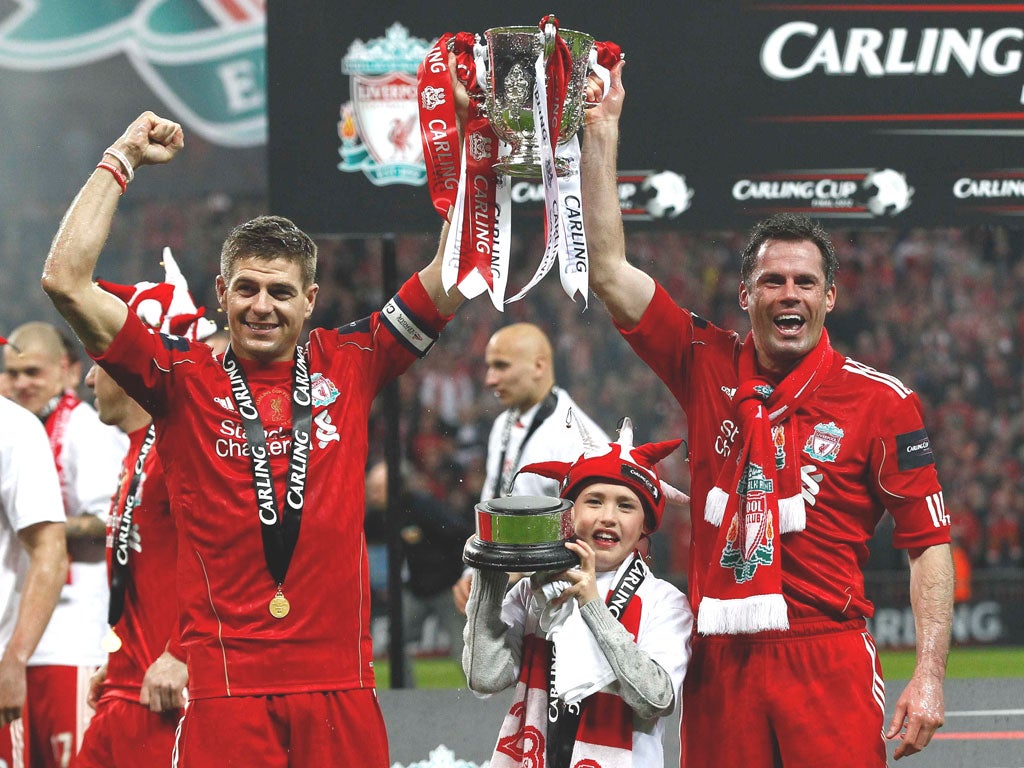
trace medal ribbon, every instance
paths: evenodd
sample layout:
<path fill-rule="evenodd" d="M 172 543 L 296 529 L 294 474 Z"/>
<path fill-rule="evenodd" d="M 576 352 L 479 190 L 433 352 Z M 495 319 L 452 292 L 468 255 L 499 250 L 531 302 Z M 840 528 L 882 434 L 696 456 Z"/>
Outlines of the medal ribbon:
<path fill-rule="evenodd" d="M 145 462 L 155 442 L 156 434 L 154 425 L 150 424 L 135 461 L 124 502 L 124 506 L 118 521 L 113 548 L 111 563 L 108 617 L 108 624 L 112 627 L 117 623 L 123 614 L 127 585 L 130 578 L 128 566 L 131 558 L 130 538 L 133 524 L 134 510 L 141 500 L 141 483 L 144 473 Z"/>
<path fill-rule="evenodd" d="M 553 389 L 545 398 L 536 412 L 527 431 L 519 444 L 514 460 L 507 462 L 507 454 L 513 426 L 520 418 L 520 412 L 518 408 L 509 411 L 504 425 L 501 443 L 501 452 L 498 465 L 499 482 L 496 492 L 500 496 L 511 495 L 512 486 L 517 475 L 523 453 L 528 442 L 546 419 L 553 414 L 557 406 L 557 396 Z"/>
<path fill-rule="evenodd" d="M 48 436 L 51 449 L 53 453 L 58 476 L 63 477 L 62 455 L 65 432 L 73 410 L 81 402 L 76 394 L 70 388 L 62 394 L 57 401 L 52 412 L 43 420 Z M 65 510 L 68 508 L 68 501 L 63 491 L 62 492 Z"/>
<path fill-rule="evenodd" d="M 257 512 L 260 524 L 267 567 L 278 588 L 283 584 L 298 538 L 305 497 L 306 475 L 311 444 L 311 424 L 312 404 L 309 371 L 303 347 L 297 346 L 295 352 L 292 387 L 292 438 L 284 508 L 279 507 L 266 444 L 266 433 L 244 373 L 230 345 L 224 355 L 223 364 L 231 382 L 232 395 L 242 422 L 250 454 Z"/>

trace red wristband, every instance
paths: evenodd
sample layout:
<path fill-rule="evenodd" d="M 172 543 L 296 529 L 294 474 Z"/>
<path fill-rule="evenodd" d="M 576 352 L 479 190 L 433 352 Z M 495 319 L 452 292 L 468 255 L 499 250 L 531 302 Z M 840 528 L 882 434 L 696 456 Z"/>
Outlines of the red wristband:
<path fill-rule="evenodd" d="M 104 161 L 102 161 L 96 165 L 97 170 L 101 168 L 110 172 L 120 187 L 122 195 L 125 192 L 127 187 L 127 180 L 124 174 L 112 164 Z"/>

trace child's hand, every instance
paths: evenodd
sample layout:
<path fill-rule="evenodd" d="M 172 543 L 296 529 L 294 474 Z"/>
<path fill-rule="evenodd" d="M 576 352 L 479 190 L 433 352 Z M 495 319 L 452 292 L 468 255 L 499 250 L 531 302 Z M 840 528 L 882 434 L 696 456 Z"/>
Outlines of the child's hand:
<path fill-rule="evenodd" d="M 595 564 L 596 558 L 594 551 L 584 540 L 566 541 L 565 546 L 579 556 L 580 564 L 579 568 L 570 569 L 556 576 L 557 579 L 563 579 L 570 582 L 571 586 L 562 592 L 558 597 L 551 601 L 554 606 L 561 606 L 574 596 L 581 607 L 590 601 L 598 598 Z"/>

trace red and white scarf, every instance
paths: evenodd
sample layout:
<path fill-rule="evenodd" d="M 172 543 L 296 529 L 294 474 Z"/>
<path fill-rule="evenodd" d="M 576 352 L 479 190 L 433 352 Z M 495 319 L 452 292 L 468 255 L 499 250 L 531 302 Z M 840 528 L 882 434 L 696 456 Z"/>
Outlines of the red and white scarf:
<path fill-rule="evenodd" d="M 527 632 L 523 638 L 520 674 L 512 704 L 502 724 L 495 750 L 489 764 L 491 768 L 535 768 L 548 765 L 549 718 L 556 671 L 552 669 L 552 656 L 555 645 L 541 634 Z M 620 696 L 603 690 L 592 693 L 577 703 L 567 706 L 568 713 L 579 716 L 569 761 L 570 766 L 599 766 L 603 768 L 632 768 L 633 711 Z M 623 594 L 617 588 L 610 591 L 609 600 L 622 603 L 619 621 L 635 639 L 638 635 L 643 606 L 641 600 L 616 601 L 614 596 Z M 646 569 L 637 555 L 626 560 L 616 572 L 614 583 L 620 585 L 636 559 L 646 575 Z M 562 737 L 568 740 L 574 734 L 566 733 Z"/>
<path fill-rule="evenodd" d="M 59 397 L 53 410 L 44 420 L 45 427 L 62 487 L 62 494 L 65 510 L 68 510 L 68 500 L 64 489 L 62 456 L 66 431 L 72 412 L 81 402 L 73 390 L 68 389 Z"/>
<path fill-rule="evenodd" d="M 719 528 L 713 560 L 707 564 L 704 593 L 698 608 L 697 627 L 701 635 L 752 633 L 772 629 L 789 629 L 787 607 L 782 593 L 781 534 L 804 530 L 806 514 L 802 493 L 795 419 L 790 418 L 821 384 L 832 365 L 835 356 L 825 329 L 816 347 L 777 386 L 758 371 L 752 334 L 744 341 L 739 360 L 739 385 L 732 400 L 739 432 L 738 451 L 725 462 L 705 504 L 704 519 Z"/>
<path fill-rule="evenodd" d="M 69 508 L 66 485 L 64 481 L 64 471 L 62 461 L 62 457 L 66 432 L 73 411 L 81 402 L 73 390 L 68 389 L 58 399 L 52 411 L 44 420 L 44 425 L 54 457 L 55 464 L 60 482 L 63 505 L 66 513 Z M 65 584 L 72 584 L 72 570 L 69 566 Z M 68 559 L 70 565 L 71 559 L 69 554 Z"/>

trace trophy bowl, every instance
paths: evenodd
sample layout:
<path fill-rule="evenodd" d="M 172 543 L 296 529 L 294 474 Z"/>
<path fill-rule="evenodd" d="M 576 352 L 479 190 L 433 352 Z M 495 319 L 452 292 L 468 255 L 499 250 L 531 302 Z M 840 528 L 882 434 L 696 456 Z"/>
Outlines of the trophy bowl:
<path fill-rule="evenodd" d="M 512 496 L 497 498 L 475 505 L 476 533 L 465 546 L 463 557 L 465 563 L 479 569 L 511 572 L 562 571 L 579 564 L 578 557 L 564 546 L 565 542 L 573 537 L 572 502 L 564 499 L 542 496 Z"/>
<path fill-rule="evenodd" d="M 487 92 L 485 98 L 484 111 L 497 136 L 511 147 L 509 155 L 501 158 L 495 166 L 500 172 L 519 177 L 537 178 L 541 176 L 538 137 L 535 129 L 532 98 L 535 79 L 535 63 L 545 46 L 544 36 L 534 27 L 494 27 L 484 33 L 487 42 L 489 63 Z M 570 140 L 582 125 L 585 111 L 584 100 L 590 53 L 594 43 L 593 37 L 576 31 L 561 29 L 557 34 L 567 43 L 571 59 L 571 72 L 567 74 L 567 86 L 557 143 L 562 144 Z M 556 173 L 561 177 L 574 171 L 565 160 L 556 159 Z"/>

